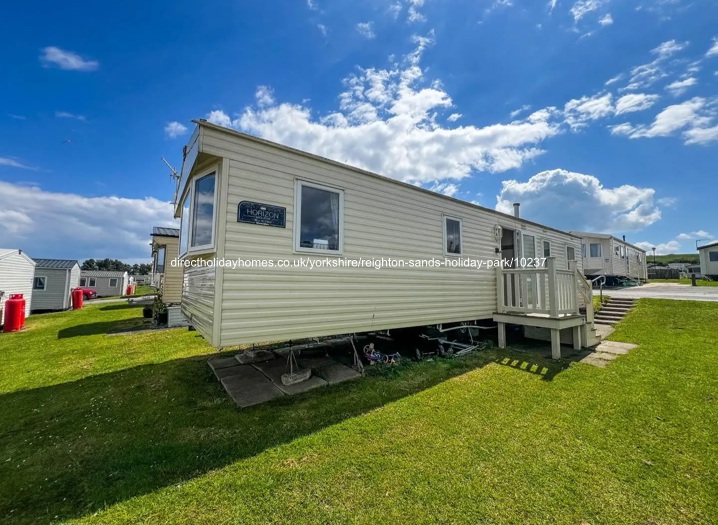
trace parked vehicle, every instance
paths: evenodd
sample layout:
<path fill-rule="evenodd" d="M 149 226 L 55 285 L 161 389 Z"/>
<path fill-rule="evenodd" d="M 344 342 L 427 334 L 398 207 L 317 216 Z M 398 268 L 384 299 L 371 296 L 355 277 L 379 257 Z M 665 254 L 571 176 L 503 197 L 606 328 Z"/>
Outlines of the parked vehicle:
<path fill-rule="evenodd" d="M 83 294 L 83 299 L 86 300 L 90 299 L 94 299 L 98 296 L 96 290 L 90 288 L 84 287 L 77 287 L 82 290 Z"/>

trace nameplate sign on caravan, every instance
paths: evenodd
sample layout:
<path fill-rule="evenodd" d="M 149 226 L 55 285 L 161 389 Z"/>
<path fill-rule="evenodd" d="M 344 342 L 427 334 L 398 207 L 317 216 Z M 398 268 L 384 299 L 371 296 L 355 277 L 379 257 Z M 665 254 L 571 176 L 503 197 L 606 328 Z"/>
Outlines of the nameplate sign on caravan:
<path fill-rule="evenodd" d="M 239 203 L 237 221 L 239 222 L 270 226 L 284 228 L 286 225 L 286 208 L 277 206 L 248 201 L 243 201 Z"/>

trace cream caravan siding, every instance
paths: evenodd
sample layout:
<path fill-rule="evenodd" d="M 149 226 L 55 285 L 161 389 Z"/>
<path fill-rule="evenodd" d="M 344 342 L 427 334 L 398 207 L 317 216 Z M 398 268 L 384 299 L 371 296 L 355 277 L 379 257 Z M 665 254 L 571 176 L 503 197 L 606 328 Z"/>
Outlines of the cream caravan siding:
<path fill-rule="evenodd" d="M 183 267 L 178 265 L 172 265 L 172 261 L 178 258 L 179 254 L 179 237 L 162 236 L 154 235 L 153 242 L 159 246 L 165 246 L 165 250 L 164 273 L 158 274 L 158 279 L 157 283 L 164 303 L 169 304 L 173 304 L 180 303 L 182 297 Z"/>
<path fill-rule="evenodd" d="M 4 315 L 5 303 L 11 294 L 22 294 L 26 302 L 25 314 L 29 317 L 32 306 L 32 297 L 35 263 L 23 253 L 19 253 L 19 250 L 0 249 L 0 291 L 5 292 L 0 299 L 0 324 L 4 324 Z"/>
<path fill-rule="evenodd" d="M 183 288 L 181 303 L 181 312 L 188 321 L 192 325 L 214 346 L 218 346 L 213 341 L 212 332 L 214 320 L 215 268 L 189 268 L 184 271 Z"/>
<path fill-rule="evenodd" d="M 712 245 L 699 249 L 700 272 L 702 275 L 713 276 L 718 276 L 718 261 L 710 261 L 710 253 L 718 253 L 718 245 Z"/>
<path fill-rule="evenodd" d="M 75 288 L 79 285 L 80 273 L 80 268 L 77 264 L 71 269 L 60 269 L 40 268 L 36 267 L 35 272 L 35 276 L 42 276 L 46 277 L 46 285 L 44 290 L 33 290 L 33 310 L 64 310 L 70 308 L 71 304 L 71 290 Z"/>
<path fill-rule="evenodd" d="M 563 233 L 528 224 L 511 216 L 497 213 L 284 149 L 203 127 L 201 153 L 227 159 L 219 171 L 222 178 L 220 200 L 225 213 L 220 216 L 217 241 L 226 259 L 288 261 L 292 264 L 302 258 L 324 261 L 337 259 L 332 256 L 295 254 L 293 248 L 295 183 L 299 179 L 344 190 L 344 239 L 343 260 L 389 257 L 406 261 L 435 258 L 442 261 L 455 258 L 444 256 L 443 215 L 462 219 L 463 257 L 485 261 L 496 258 L 495 226 L 531 232 L 536 238 L 538 256 L 542 253 L 542 240 L 550 240 L 558 268 L 567 268 L 566 245 L 572 244 L 580 261 L 580 240 Z M 224 269 L 221 285 L 221 325 L 218 346 L 470 320 L 490 317 L 496 310 L 496 274 L 494 269 L 452 268 L 393 269 L 355 268 L 312 269 L 304 268 L 256 268 Z M 238 203 L 244 200 L 286 207 L 286 228 L 269 227 L 237 222 Z"/>

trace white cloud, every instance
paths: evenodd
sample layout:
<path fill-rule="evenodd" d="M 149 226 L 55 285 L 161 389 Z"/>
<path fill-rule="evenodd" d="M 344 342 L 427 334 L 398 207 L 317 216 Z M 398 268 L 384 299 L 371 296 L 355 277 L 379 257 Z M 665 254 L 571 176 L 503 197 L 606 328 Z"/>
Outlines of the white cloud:
<path fill-rule="evenodd" d="M 710 48 L 706 54 L 706 57 L 718 56 L 718 38 L 714 38 L 712 47 Z"/>
<path fill-rule="evenodd" d="M 368 39 L 372 39 L 376 36 L 373 30 L 373 22 L 361 22 L 356 25 L 356 29 L 359 34 Z"/>
<path fill-rule="evenodd" d="M 548 5 L 549 9 L 549 13 L 552 13 L 555 8 L 557 4 L 557 0 L 550 0 Z"/>
<path fill-rule="evenodd" d="M 176 121 L 172 121 L 167 124 L 164 129 L 165 135 L 169 138 L 175 138 L 184 135 L 187 131 L 188 128 L 182 124 Z"/>
<path fill-rule="evenodd" d="M 27 120 L 27 117 L 23 115 L 13 114 L 8 114 L 9 117 L 16 120 Z"/>
<path fill-rule="evenodd" d="M 86 121 L 86 117 L 83 115 L 73 114 L 68 112 L 60 111 L 56 111 L 55 113 L 55 117 L 58 118 L 62 118 L 73 119 L 82 121 Z"/>
<path fill-rule="evenodd" d="M 218 109 L 207 116 L 210 122 L 244 131 L 306 151 L 411 183 L 435 183 L 467 177 L 474 171 L 502 172 L 519 166 L 543 152 L 538 146 L 542 142 L 560 132 L 560 125 L 549 122 L 556 109 L 550 108 L 536 112 L 519 121 L 482 127 L 473 126 L 447 127 L 439 117 L 454 106 L 451 98 L 438 81 L 427 80 L 420 66 L 422 52 L 433 43 L 433 32 L 429 36 L 415 37 L 416 48 L 389 69 L 361 69 L 344 80 L 344 90 L 339 97 L 339 108 L 327 114 L 317 116 L 305 105 L 276 102 L 270 105 L 247 107 L 235 118 Z"/>
<path fill-rule="evenodd" d="M 413 23 L 422 22 L 426 21 L 426 17 L 421 13 L 417 10 L 424 5 L 424 0 L 408 0 L 408 6 L 407 15 L 408 13 L 407 19 L 409 23 Z"/>
<path fill-rule="evenodd" d="M 697 80 L 692 77 L 690 77 L 683 80 L 678 80 L 673 82 L 666 87 L 667 90 L 671 91 L 674 96 L 677 96 L 682 94 L 690 87 L 696 84 Z"/>
<path fill-rule="evenodd" d="M 579 0 L 571 7 L 570 12 L 573 17 L 575 22 L 578 22 L 584 17 L 588 14 L 597 10 L 602 6 L 603 2 L 602 0 Z"/>
<path fill-rule="evenodd" d="M 318 9 L 318 7 L 316 3 L 312 0 L 307 0 L 307 6 L 309 10 L 313 11 L 317 11 Z"/>
<path fill-rule="evenodd" d="M 573 99 L 565 104 L 564 111 L 566 122 L 572 129 L 576 130 L 585 127 L 589 121 L 596 120 L 611 115 L 615 112 L 612 102 L 613 95 L 609 93 L 604 94 L 600 94 L 589 97 L 585 96 L 579 99 Z"/>
<path fill-rule="evenodd" d="M 454 197 L 457 193 L 459 189 L 457 185 L 453 183 L 439 183 L 437 182 L 427 188 L 430 190 L 450 197 Z"/>
<path fill-rule="evenodd" d="M 9 157 L 0 157 L 0 167 L 4 166 L 13 168 L 34 170 L 36 169 L 21 162 L 15 158 Z"/>
<path fill-rule="evenodd" d="M 694 98 L 679 104 L 669 106 L 658 114 L 651 125 L 633 126 L 627 123 L 612 127 L 612 134 L 625 135 L 631 138 L 648 138 L 669 136 L 675 132 L 685 130 L 683 135 L 686 140 L 686 144 L 706 142 L 715 140 L 713 128 L 705 128 L 711 121 L 711 117 L 707 115 L 706 107 L 707 103 L 706 99 L 699 97 Z"/>
<path fill-rule="evenodd" d="M 658 95 L 648 94 L 629 94 L 621 97 L 616 101 L 615 110 L 615 114 L 619 115 L 632 112 L 636 112 L 646 110 L 653 106 L 660 97 Z"/>
<path fill-rule="evenodd" d="M 708 232 L 704 230 L 701 230 L 688 233 L 682 233 L 677 236 L 676 239 L 683 240 L 714 239 L 713 235 Z"/>
<path fill-rule="evenodd" d="M 531 105 L 527 104 L 526 104 L 515 110 L 510 113 L 510 116 L 512 119 L 516 117 L 522 113 L 527 111 L 531 109 Z"/>
<path fill-rule="evenodd" d="M 596 177 L 560 169 L 555 169 L 536 174 L 524 183 L 513 180 L 503 181 L 501 193 L 497 197 L 496 210 L 511 213 L 513 202 L 521 202 L 522 214 L 525 218 L 567 230 L 580 230 L 604 232 L 623 231 L 636 231 L 653 224 L 661 218 L 661 212 L 654 200 L 655 191 L 650 188 L 641 188 L 629 185 L 612 188 L 605 188 Z"/>
<path fill-rule="evenodd" d="M 608 13 L 602 17 L 599 21 L 600 26 L 606 26 L 611 25 L 615 22 L 614 21 L 610 13 Z"/>
<path fill-rule="evenodd" d="M 622 79 L 624 75 L 623 74 L 619 74 L 606 81 L 604 85 L 607 86 L 611 85 L 617 82 Z"/>
<path fill-rule="evenodd" d="M 462 117 L 462 114 L 458 113 L 453 113 L 447 117 L 447 120 L 450 122 L 455 122 Z"/>
<path fill-rule="evenodd" d="M 274 105 L 275 101 L 272 89 L 269 86 L 259 85 L 255 93 L 255 97 L 258 105 L 263 106 L 267 106 Z"/>
<path fill-rule="evenodd" d="M 328 31 L 327 27 L 323 24 L 317 24 L 317 27 L 322 35 L 322 36 L 326 37 L 328 33 Z"/>
<path fill-rule="evenodd" d="M 45 191 L 38 187 L 30 187 L 0 181 L 0 194 L 4 196 L 4 206 L 0 212 L 1 216 L 12 220 L 0 220 L 0 236 L 8 246 L 21 248 L 32 257 L 75 258 L 80 260 L 88 258 L 149 259 L 149 236 L 152 226 L 176 226 L 172 216 L 172 205 L 154 198 L 132 199 L 113 197 L 89 197 L 68 193 L 57 193 Z"/>
<path fill-rule="evenodd" d="M 653 243 L 643 241 L 634 243 L 637 247 L 644 249 L 648 253 L 652 255 L 653 251 L 654 246 L 656 250 L 656 255 L 668 255 L 673 254 L 680 253 L 681 249 L 680 242 L 673 240 L 668 242 L 655 244 Z"/>
<path fill-rule="evenodd" d="M 667 58 L 684 49 L 688 46 L 688 42 L 679 42 L 675 40 L 671 40 L 664 42 L 652 50 L 651 52 L 659 56 L 659 58 Z"/>
<path fill-rule="evenodd" d="M 40 60 L 44 67 L 57 67 L 64 70 L 87 71 L 96 71 L 99 67 L 99 62 L 95 60 L 90 60 L 84 59 L 79 55 L 73 52 L 64 50 L 57 47 L 51 46 L 43 49 L 40 56 Z"/>

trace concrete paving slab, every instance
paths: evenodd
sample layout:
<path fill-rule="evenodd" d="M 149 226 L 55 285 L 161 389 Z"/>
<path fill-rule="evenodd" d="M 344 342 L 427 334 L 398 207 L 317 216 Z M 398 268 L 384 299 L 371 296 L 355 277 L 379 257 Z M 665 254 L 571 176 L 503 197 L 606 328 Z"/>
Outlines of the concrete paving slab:
<path fill-rule="evenodd" d="M 325 386 L 327 382 L 319 377 L 314 375 L 307 380 L 293 385 L 284 385 L 282 382 L 282 375 L 288 372 L 285 359 L 276 359 L 260 363 L 255 363 L 252 366 L 262 373 L 279 389 L 287 395 L 293 395 L 307 391 L 321 386 Z"/>
<path fill-rule="evenodd" d="M 304 368 L 308 368 L 313 370 L 318 371 L 323 368 L 331 366 L 337 364 L 337 361 L 329 357 L 325 356 L 300 356 L 297 360 L 300 366 Z"/>
<path fill-rule="evenodd" d="M 276 357 L 274 353 L 268 350 L 248 350 L 237 354 L 236 359 L 240 364 L 250 364 L 272 360 Z"/>
<path fill-rule="evenodd" d="M 284 393 L 261 372 L 250 366 L 240 366 L 237 375 L 226 377 L 221 379 L 222 385 L 238 406 L 243 408 L 263 403 L 278 398 L 283 397 Z"/>
<path fill-rule="evenodd" d="M 629 343 L 625 343 L 612 341 L 603 341 L 596 347 L 596 351 L 599 352 L 608 353 L 618 355 L 625 355 L 631 350 L 637 347 L 637 345 Z"/>
<path fill-rule="evenodd" d="M 581 363 L 583 363 L 602 368 L 607 366 L 611 362 L 607 360 L 599 359 L 592 354 L 580 360 Z"/>
<path fill-rule="evenodd" d="M 356 379 L 361 377 L 361 374 L 355 370 L 340 363 L 335 363 L 335 364 L 321 368 L 318 373 L 328 384 L 335 384 L 350 380 Z"/>
<path fill-rule="evenodd" d="M 218 369 L 214 371 L 216 377 L 221 380 L 226 377 L 242 375 L 243 371 L 243 367 L 247 365 L 239 365 L 235 360 L 235 365 L 233 366 Z"/>
<path fill-rule="evenodd" d="M 237 365 L 237 361 L 234 356 L 230 357 L 214 357 L 209 359 L 208 362 L 209 366 L 215 371 L 224 368 L 232 367 Z"/>

